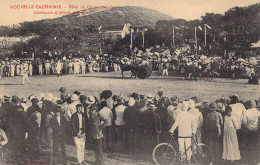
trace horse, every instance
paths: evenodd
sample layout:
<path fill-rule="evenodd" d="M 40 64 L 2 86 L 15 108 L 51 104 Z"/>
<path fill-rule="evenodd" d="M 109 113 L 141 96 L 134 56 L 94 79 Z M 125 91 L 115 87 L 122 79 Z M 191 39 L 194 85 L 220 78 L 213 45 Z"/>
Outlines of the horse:
<path fill-rule="evenodd" d="M 197 81 L 197 77 L 199 77 L 199 68 L 197 66 L 191 65 L 186 65 L 185 68 L 185 79 L 189 80 L 187 79 L 191 80 L 192 78 L 193 77 L 195 81 Z"/>
<path fill-rule="evenodd" d="M 136 76 L 136 71 L 137 67 L 132 65 L 120 65 L 121 70 L 122 78 L 124 78 L 124 74 L 122 74 L 126 71 L 131 71 L 131 77 L 129 78 L 132 78 L 132 76 L 135 76 L 136 79 L 137 74 Z"/>

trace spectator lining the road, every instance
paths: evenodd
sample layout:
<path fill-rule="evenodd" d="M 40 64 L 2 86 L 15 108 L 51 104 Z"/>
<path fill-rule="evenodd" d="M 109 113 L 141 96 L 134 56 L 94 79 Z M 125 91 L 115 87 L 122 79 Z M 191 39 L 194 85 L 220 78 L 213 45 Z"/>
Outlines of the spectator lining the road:
<path fill-rule="evenodd" d="M 29 95 L 28 100 L 20 99 L 14 95 L 11 100 L 9 96 L 1 96 L 0 100 L 4 100 L 0 107 L 0 117 L 3 131 L 5 131 L 9 142 L 5 151 L 6 159 L 9 159 L 14 152 L 12 144 L 19 144 L 24 140 L 30 145 L 19 148 L 17 155 L 24 155 L 30 157 L 34 160 L 40 159 L 42 152 L 41 144 L 47 147 L 47 152 L 53 152 L 54 158 L 58 157 L 57 144 L 62 145 L 62 155 L 64 162 L 67 162 L 65 149 L 63 145 L 76 145 L 71 143 L 73 130 L 83 129 L 82 133 L 86 132 L 86 143 L 87 149 L 92 145 L 95 151 L 96 161 L 99 165 L 104 163 L 103 146 L 103 133 L 109 126 L 111 133 L 104 135 L 113 136 L 106 139 L 106 147 L 109 146 L 111 151 L 115 150 L 115 142 L 119 141 L 123 143 L 116 143 L 122 146 L 123 150 L 118 152 L 123 152 L 127 149 L 133 154 L 150 150 L 157 144 L 161 142 L 167 142 L 167 131 L 178 133 L 178 137 L 195 135 L 197 141 L 208 144 L 213 151 L 217 152 L 215 159 L 218 163 L 222 163 L 221 156 L 225 160 L 233 161 L 238 160 L 248 161 L 244 155 L 239 153 L 251 153 L 250 158 L 251 162 L 256 162 L 258 158 L 256 155 L 256 145 L 259 140 L 259 120 L 260 116 L 259 108 L 254 100 L 242 102 L 237 95 L 230 96 L 230 103 L 222 98 L 210 104 L 206 103 L 200 104 L 197 97 L 193 97 L 187 101 L 181 101 L 176 97 L 169 98 L 160 91 L 154 98 L 150 92 L 145 98 L 142 94 L 130 94 L 129 98 L 118 95 L 112 97 L 112 91 L 106 90 L 100 93 L 105 96 L 99 100 L 93 96 L 86 96 L 78 91 L 71 93 L 64 94 L 65 101 L 55 99 L 55 98 L 50 92 L 46 100 L 43 92 L 38 99 L 33 95 Z M 78 112 L 77 107 L 82 107 L 82 110 L 85 122 L 82 122 L 81 126 L 75 125 L 74 119 Z M 179 138 L 180 152 L 184 151 L 184 140 L 188 146 L 191 139 Z M 58 128 L 57 123 L 59 121 L 57 113 L 60 114 L 61 126 L 63 128 Z M 188 151 L 187 159 L 190 164 L 192 152 Z M 252 144 L 248 145 L 248 149 L 241 147 L 242 144 Z M 84 162 L 84 157 L 79 159 L 79 163 Z M 29 133 L 28 139 L 22 135 Z M 223 108 L 226 109 L 227 115 L 223 112 Z M 112 109 L 108 108 L 108 101 Z M 80 148 L 85 147 L 83 142 Z M 56 106 L 60 107 L 59 113 Z M 174 131 L 178 126 L 178 132 Z M 31 152 L 23 152 L 28 149 Z M 74 133 L 77 137 L 79 132 Z M 2 144 L 7 144 L 5 140 Z M 20 124 L 24 122 L 29 124 Z M 72 104 L 69 100 L 73 100 Z M 220 102 L 222 106 L 218 106 Z M 225 119 L 223 124 L 223 116 Z M 14 130 L 15 134 L 10 130 Z M 242 129 L 242 133 L 238 131 Z M 240 134 L 242 138 L 238 138 Z M 197 104 L 193 101 L 196 100 Z"/>

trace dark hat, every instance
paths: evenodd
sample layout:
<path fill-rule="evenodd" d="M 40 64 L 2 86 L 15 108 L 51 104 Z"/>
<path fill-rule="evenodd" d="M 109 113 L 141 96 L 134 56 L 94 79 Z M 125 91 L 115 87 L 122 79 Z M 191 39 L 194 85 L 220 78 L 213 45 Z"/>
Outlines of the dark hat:
<path fill-rule="evenodd" d="M 83 102 L 88 98 L 84 95 L 80 95 L 79 98 L 80 101 Z"/>
<path fill-rule="evenodd" d="M 176 96 L 174 96 L 169 99 L 173 102 L 174 102 L 178 101 L 178 97 Z"/>
<path fill-rule="evenodd" d="M 55 111 L 53 112 L 62 112 L 61 107 L 61 105 L 56 105 Z"/>
<path fill-rule="evenodd" d="M 196 103 L 200 102 L 199 98 L 196 96 L 191 97 L 192 101 L 193 99 L 195 103 Z"/>
<path fill-rule="evenodd" d="M 37 98 L 33 98 L 31 101 L 33 105 L 34 103 L 37 104 L 39 102 Z"/>
<path fill-rule="evenodd" d="M 12 97 L 12 102 L 15 104 L 20 104 L 21 102 L 21 101 L 18 97 L 14 97 L 13 99 Z"/>
<path fill-rule="evenodd" d="M 74 94 L 78 95 L 79 96 L 80 96 L 80 92 L 78 91 L 74 91 Z"/>
<path fill-rule="evenodd" d="M 62 100 L 58 100 L 57 99 L 56 104 L 63 104 L 63 101 Z"/>
<path fill-rule="evenodd" d="M 82 107 L 82 104 L 77 104 L 76 107 Z"/>
<path fill-rule="evenodd" d="M 17 98 L 19 97 L 15 95 L 11 97 L 13 98 L 11 99 L 15 98 Z"/>
<path fill-rule="evenodd" d="M 256 106 L 256 102 L 253 100 L 249 100 L 245 102 L 245 103 L 247 107 L 247 109 L 255 108 Z"/>
<path fill-rule="evenodd" d="M 66 90 L 66 88 L 64 87 L 62 87 L 58 90 L 61 92 L 65 92 Z"/>
<path fill-rule="evenodd" d="M 112 99 L 116 101 L 117 99 L 118 101 L 119 95 L 114 95 L 113 94 Z"/>
<path fill-rule="evenodd" d="M 107 99 L 111 97 L 112 95 L 112 91 L 110 90 L 105 90 L 100 94 L 101 98 Z"/>
<path fill-rule="evenodd" d="M 4 100 L 9 100 L 10 98 L 10 97 L 5 95 L 4 98 Z"/>
<path fill-rule="evenodd" d="M 230 96 L 231 103 L 232 102 L 238 102 L 239 100 L 239 96 L 237 95 L 234 95 Z"/>
<path fill-rule="evenodd" d="M 117 100 L 118 105 L 119 104 L 123 104 L 124 103 L 124 99 L 121 97 L 120 96 Z"/>
<path fill-rule="evenodd" d="M 140 99 L 144 99 L 145 97 L 146 96 L 142 94 L 141 96 L 140 94 Z"/>
<path fill-rule="evenodd" d="M 96 104 L 92 104 L 89 109 L 91 110 L 89 111 L 98 111 L 99 110 L 97 105 Z"/>
<path fill-rule="evenodd" d="M 136 99 L 138 98 L 138 95 L 135 91 L 134 93 L 132 93 L 130 97 L 134 97 L 132 98 Z"/>
<path fill-rule="evenodd" d="M 210 103 L 209 106 L 209 110 L 217 110 L 217 104 L 213 102 L 214 103 Z"/>
<path fill-rule="evenodd" d="M 66 96 L 65 98 L 65 102 L 69 103 L 69 105 L 72 101 L 71 102 L 71 97 L 70 96 Z"/>
<path fill-rule="evenodd" d="M 163 95 L 163 92 L 162 91 L 158 91 L 158 95 Z"/>
<path fill-rule="evenodd" d="M 148 102 L 147 100 L 141 100 L 139 103 L 140 108 L 142 108 L 146 106 Z"/>

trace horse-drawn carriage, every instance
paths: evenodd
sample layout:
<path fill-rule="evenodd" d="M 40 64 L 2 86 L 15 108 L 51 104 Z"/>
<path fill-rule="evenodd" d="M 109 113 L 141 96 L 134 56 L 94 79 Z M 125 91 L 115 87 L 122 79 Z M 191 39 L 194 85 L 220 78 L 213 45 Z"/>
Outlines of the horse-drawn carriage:
<path fill-rule="evenodd" d="M 131 79 L 134 75 L 135 79 L 137 77 L 141 79 L 149 78 L 152 74 L 152 64 L 150 63 L 148 63 L 144 65 L 140 64 L 142 65 L 135 64 L 125 65 L 121 64 L 120 67 L 121 65 L 121 70 L 122 78 L 124 78 L 124 72 L 127 71 L 131 71 Z"/>

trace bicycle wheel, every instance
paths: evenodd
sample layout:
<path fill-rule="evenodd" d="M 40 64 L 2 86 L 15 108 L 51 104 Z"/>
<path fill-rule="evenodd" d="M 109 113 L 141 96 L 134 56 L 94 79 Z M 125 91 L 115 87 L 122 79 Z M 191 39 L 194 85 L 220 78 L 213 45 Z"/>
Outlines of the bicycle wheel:
<path fill-rule="evenodd" d="M 196 146 L 198 147 L 193 148 L 193 155 L 194 161 L 197 163 L 195 164 L 206 165 L 212 165 L 213 163 L 213 154 L 210 148 L 206 145 L 202 143 L 200 143 Z"/>
<path fill-rule="evenodd" d="M 154 162 L 158 165 L 173 165 L 174 161 L 175 163 L 176 157 L 176 151 L 173 146 L 167 143 L 163 143 L 159 144 L 154 148 L 153 153 L 153 158 Z"/>

